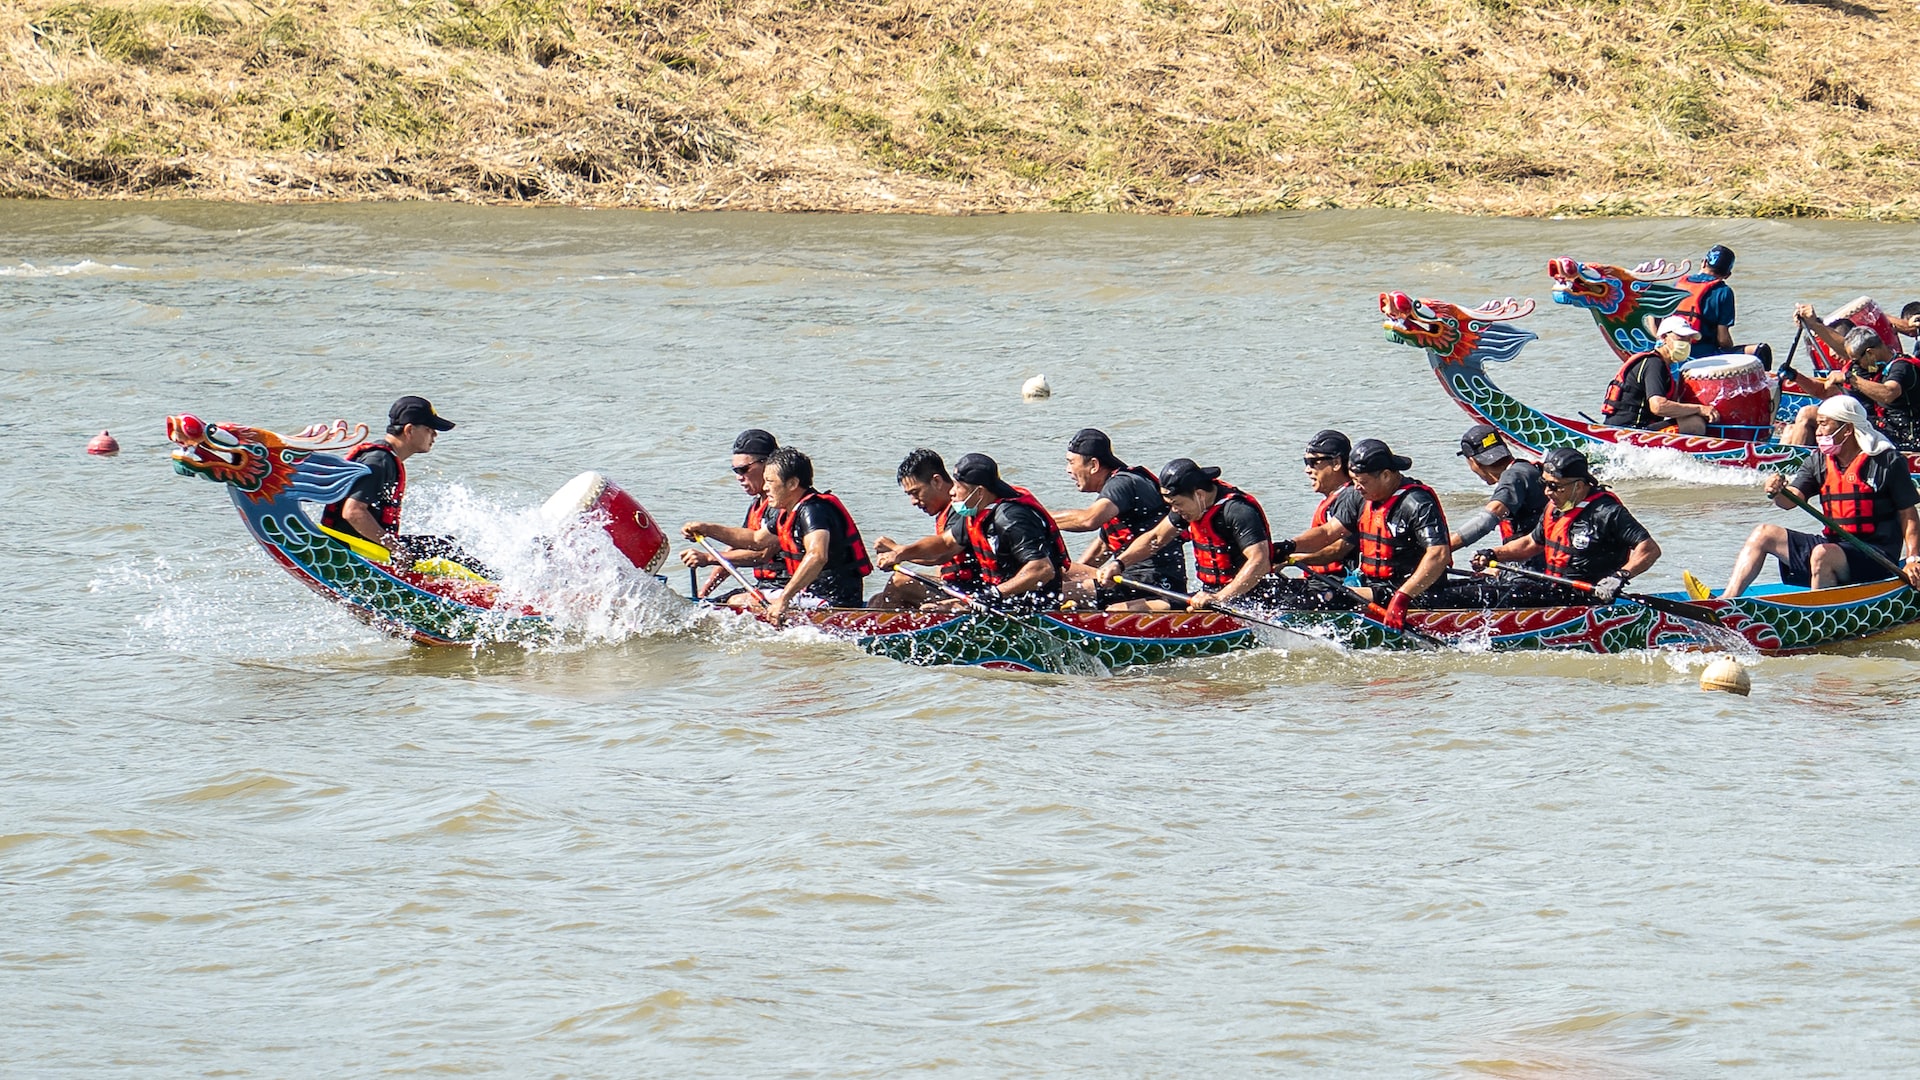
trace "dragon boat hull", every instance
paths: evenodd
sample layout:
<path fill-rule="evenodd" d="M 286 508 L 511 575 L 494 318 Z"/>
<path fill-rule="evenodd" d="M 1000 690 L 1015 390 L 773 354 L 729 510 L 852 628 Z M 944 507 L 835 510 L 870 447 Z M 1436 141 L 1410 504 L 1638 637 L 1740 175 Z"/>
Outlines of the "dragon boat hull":
<path fill-rule="evenodd" d="M 1889 581 L 1827 590 L 1763 589 L 1731 601 L 1717 597 L 1697 603 L 1722 619 L 1719 627 L 1662 613 L 1635 603 L 1511 609 L 1417 609 L 1408 615 L 1408 628 L 1474 650 L 1501 651 L 1554 650 L 1608 654 L 1644 650 L 1717 651 L 1744 649 L 1772 655 L 1805 652 L 1849 641 L 1905 635 L 1920 628 L 1920 595 L 1898 582 Z M 856 609 L 823 609 L 789 614 L 790 624 L 808 626 L 827 636 L 850 641 L 872 654 L 918 665 L 969 665 L 1008 670 L 1083 674 L 1258 648 L 1264 643 L 1257 628 L 1216 612 L 1117 613 L 1113 612 L 1058 612 L 1019 616 L 971 613 L 878 612 Z M 1280 611 L 1275 621 L 1350 648 L 1406 649 L 1416 647 L 1414 640 L 1356 612 Z"/>

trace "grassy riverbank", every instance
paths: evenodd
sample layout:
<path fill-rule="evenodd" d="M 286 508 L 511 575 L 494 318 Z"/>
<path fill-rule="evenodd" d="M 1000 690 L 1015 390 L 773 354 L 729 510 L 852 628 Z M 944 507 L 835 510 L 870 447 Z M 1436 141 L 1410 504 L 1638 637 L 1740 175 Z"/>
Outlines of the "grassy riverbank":
<path fill-rule="evenodd" d="M 963 212 L 1043 209 L 1223 213 L 1320 206 L 1412 206 L 1492 213 L 1920 217 L 1920 87 L 1916 8 L 1876 2 L 1392 0 L 1316 3 L 1191 0 L 885 0 L 308 0 L 289 4 L 18 0 L 0 16 L 0 195 L 70 197 L 190 197 L 257 200 L 420 198 L 693 208 Z"/>

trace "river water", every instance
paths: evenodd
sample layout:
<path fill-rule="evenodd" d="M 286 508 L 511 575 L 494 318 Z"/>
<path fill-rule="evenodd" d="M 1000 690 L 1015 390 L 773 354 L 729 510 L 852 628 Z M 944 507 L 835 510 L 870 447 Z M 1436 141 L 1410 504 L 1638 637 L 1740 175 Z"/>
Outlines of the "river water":
<path fill-rule="evenodd" d="M 668 522 L 741 512 L 725 454 L 737 429 L 762 425 L 809 452 L 870 535 L 917 536 L 925 522 L 892 487 L 896 462 L 912 446 L 988 451 L 1050 503 L 1078 505 L 1061 462 L 1071 432 L 1097 424 L 1135 461 L 1190 455 L 1256 492 L 1290 530 L 1309 514 L 1298 447 L 1322 425 L 1389 439 L 1458 513 L 1486 496 L 1451 452 L 1465 423 L 1413 351 L 1382 339 L 1374 297 L 1383 288 L 1462 302 L 1533 295 L 1537 341 L 1498 377 L 1556 411 L 1591 410 L 1614 366 L 1586 314 L 1549 303 L 1549 256 L 1620 263 L 1738 249 L 1739 337 L 1786 343 L 1790 303 L 1874 295 L 1896 309 L 1920 273 L 1915 231 L 1867 224 L 1498 221 L 1350 213 L 1213 221 L 1094 218 L 877 219 L 389 207 L 0 204 L 0 354 L 5 390 L 6 776 L 0 812 L 0 1062 L 22 1075 L 1112 1076 L 1244 1075 L 1582 1077 L 1911 1075 L 1920 1065 L 1913 644 L 1872 643 L 1835 655 L 1753 661 L 1752 698 L 1700 693 L 1697 657 L 1238 655 L 1104 677 L 1043 677 L 904 667 L 825 640 L 699 622 L 663 589 L 597 608 L 589 573 L 568 641 L 548 650 L 425 651 L 375 635 L 313 597 L 260 555 L 215 485 L 170 473 L 161 419 L 174 411 L 288 431 L 338 416 L 374 423 L 398 393 L 425 393 L 460 426 L 411 467 L 410 515 L 511 551 L 529 509 L 580 469 L 601 468 Z M 1718 583 L 1747 528 L 1774 519 L 1751 476 L 1635 457 L 1614 463 L 1620 490 L 1667 550 L 1649 583 L 1671 589 L 1685 566 Z M 115 459 L 80 452 L 102 426 L 126 447 Z M 1044 371 L 1055 396 L 1023 405 L 1020 383 Z"/>

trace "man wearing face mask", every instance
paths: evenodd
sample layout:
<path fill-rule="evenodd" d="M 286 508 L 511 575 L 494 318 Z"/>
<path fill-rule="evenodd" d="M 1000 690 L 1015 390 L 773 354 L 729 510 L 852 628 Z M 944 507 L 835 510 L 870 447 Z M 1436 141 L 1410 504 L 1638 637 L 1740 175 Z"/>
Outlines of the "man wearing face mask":
<path fill-rule="evenodd" d="M 1683 315 L 1669 315 L 1657 326 L 1657 348 L 1628 357 L 1611 383 L 1601 409 L 1603 422 L 1609 426 L 1673 430 L 1683 434 L 1704 435 L 1708 424 L 1718 423 L 1718 412 L 1710 406 L 1679 401 L 1670 396 L 1680 366 L 1690 358 L 1692 347 L 1701 335 Z"/>
<path fill-rule="evenodd" d="M 1569 447 L 1548 452 L 1539 467 L 1550 504 L 1534 529 L 1495 548 L 1476 551 L 1471 564 L 1475 570 L 1485 570 L 1491 561 L 1520 565 L 1539 556 L 1547 573 L 1596 586 L 1590 594 L 1559 586 L 1547 586 L 1562 593 L 1548 598 L 1526 597 L 1511 601 L 1517 603 L 1561 602 L 1611 604 L 1633 578 L 1645 573 L 1661 556 L 1657 543 L 1611 491 L 1597 481 L 1585 456 Z M 1524 593 L 1525 585 L 1513 583 L 1510 588 Z"/>
<path fill-rule="evenodd" d="M 1920 376 L 1911 357 L 1895 356 L 1884 340 L 1869 327 L 1853 327 L 1843 335 L 1817 318 L 1811 305 L 1801 304 L 1795 310 L 1800 325 L 1827 344 L 1837 355 L 1849 358 L 1848 367 L 1817 378 L 1783 370 L 1783 388 L 1825 399 L 1844 394 L 1854 397 L 1865 406 L 1871 421 L 1895 446 L 1904 449 L 1920 449 L 1920 423 L 1916 423 L 1912 397 Z M 1813 445 L 1818 406 L 1804 406 L 1782 437 L 1782 441 L 1796 445 Z"/>
<path fill-rule="evenodd" d="M 765 490 L 765 462 L 779 447 L 775 436 L 761 429 L 747 429 L 737 436 L 732 447 L 731 469 L 750 501 L 740 529 L 754 536 L 773 527 L 773 516 Z M 723 555 L 738 566 L 750 566 L 755 585 L 765 593 L 783 588 L 788 576 L 775 544 L 766 548 L 738 547 L 723 551 Z M 680 558 L 687 567 L 711 566 L 715 569 L 698 593 L 699 597 L 707 597 L 729 575 L 703 547 L 696 546 L 683 551 Z M 749 601 L 749 595 L 743 587 L 724 594 L 723 601 L 732 606 L 745 606 Z"/>
<path fill-rule="evenodd" d="M 1898 566 L 1908 584 L 1920 588 L 1920 520 L 1915 508 L 1920 501 L 1905 457 L 1872 426 L 1862 403 L 1848 395 L 1830 397 L 1818 406 L 1816 437 L 1821 452 L 1790 478 L 1777 474 L 1769 477 L 1764 491 L 1780 509 L 1794 508 L 1780 493 L 1789 487 L 1804 500 L 1818 490 L 1823 511 L 1845 531 L 1876 548 Z M 1842 540 L 1831 527 L 1818 534 L 1804 533 L 1769 524 L 1754 528 L 1736 560 L 1724 596 L 1738 597 L 1757 575 L 1767 555 L 1777 559 L 1784 584 L 1823 589 L 1890 578 L 1885 566 Z"/>
<path fill-rule="evenodd" d="M 938 562 L 969 551 L 979 565 L 979 597 L 989 605 L 999 606 L 1012 597 L 1022 606 L 1038 610 L 1057 606 L 1069 561 L 1065 542 L 1054 519 L 1030 492 L 1001 480 L 995 460 L 985 454 L 969 453 L 955 462 L 949 513 L 961 526 L 916 541 L 886 555 L 880 565 L 888 569 L 899 561 Z"/>

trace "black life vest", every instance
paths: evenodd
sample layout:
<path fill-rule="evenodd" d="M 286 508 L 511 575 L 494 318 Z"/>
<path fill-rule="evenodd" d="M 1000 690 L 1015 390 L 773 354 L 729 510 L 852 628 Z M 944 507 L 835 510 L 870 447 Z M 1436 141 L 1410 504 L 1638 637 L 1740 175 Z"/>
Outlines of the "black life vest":
<path fill-rule="evenodd" d="M 764 558 L 752 566 L 752 577 L 764 587 L 777 587 L 789 577 L 783 558 Z M 769 505 L 766 495 L 754 496 L 743 522 L 743 527 L 750 532 L 756 532 L 763 528 L 773 531 L 773 524 L 767 521 Z"/>
<path fill-rule="evenodd" d="M 841 501 L 830 492 L 809 491 L 793 508 L 780 514 L 778 536 L 781 555 L 789 578 L 794 574 L 805 555 L 804 545 L 795 532 L 798 510 L 809 501 L 818 500 L 831 505 L 841 516 L 850 548 L 852 564 L 858 576 L 864 577 L 872 572 L 873 568 L 862 538 L 850 514 Z"/>
<path fill-rule="evenodd" d="M 402 503 L 406 486 L 406 472 L 404 464 L 385 440 L 358 444 L 344 455 L 346 460 L 353 461 L 368 451 L 381 450 L 393 455 L 398 477 L 390 489 L 380 493 L 370 507 L 370 511 L 385 532 L 398 533 Z M 327 528 L 352 535 L 359 534 L 344 517 L 344 498 L 327 505 L 323 511 L 322 524 Z M 364 537 L 370 541 L 378 542 L 379 537 Z"/>
<path fill-rule="evenodd" d="M 1020 566 L 1001 566 L 986 531 L 987 522 L 995 506 L 1004 501 L 1028 507 L 1039 513 L 1048 531 L 1051 560 L 1056 574 L 1049 587 L 1057 589 L 1069 559 L 1063 536 L 1051 515 L 1028 489 L 1015 487 L 1015 496 L 998 499 L 966 518 L 966 532 L 970 548 L 977 561 L 981 581 L 990 586 L 1000 584 L 1019 573 Z"/>
<path fill-rule="evenodd" d="M 1229 585 L 1246 562 L 1244 551 L 1234 547 L 1213 527 L 1214 519 L 1228 503 L 1237 501 L 1250 506 L 1259 516 L 1263 529 L 1271 534 L 1263 508 L 1254 498 L 1227 483 L 1215 481 L 1216 500 L 1199 518 L 1187 524 L 1184 531 L 1193 544 L 1196 575 L 1205 589 L 1216 590 Z"/>
<path fill-rule="evenodd" d="M 1719 347 L 1717 323 L 1710 338 L 1704 315 L 1706 297 L 1716 288 L 1730 288 L 1724 281 L 1709 274 L 1689 275 L 1674 284 L 1687 294 L 1673 313 L 1687 320 L 1693 329 L 1701 333 L 1702 344 L 1717 351 Z M 1695 276 L 1706 276 L 1706 281 L 1693 280 Z"/>
<path fill-rule="evenodd" d="M 1884 543 L 1888 539 L 1880 533 L 1882 526 L 1891 524 L 1890 506 L 1884 506 L 1885 498 L 1861 477 L 1862 469 L 1869 460 L 1868 455 L 1861 452 L 1843 473 L 1831 458 L 1827 459 L 1824 479 L 1820 491 L 1822 508 L 1842 530 L 1873 542 Z M 1830 527 L 1824 530 L 1829 539 L 1839 542 L 1840 536 Z"/>
<path fill-rule="evenodd" d="M 963 546 L 962 550 L 941 564 L 939 571 L 941 579 L 950 585 L 964 589 L 973 587 L 979 583 L 981 567 L 970 546 Z M 950 502 L 935 518 L 936 534 L 946 534 L 949 526 L 952 507 Z"/>
<path fill-rule="evenodd" d="M 1437 498 L 1431 489 L 1417 480 L 1403 479 L 1401 485 L 1385 499 L 1377 502 L 1369 499 L 1358 521 L 1359 543 L 1359 574 L 1368 580 L 1396 585 L 1412 576 L 1424 553 L 1424 547 L 1417 547 L 1393 536 L 1389 527 L 1391 516 L 1408 494 L 1416 490 L 1424 492 L 1437 503 Z"/>
<path fill-rule="evenodd" d="M 1624 414 L 1626 426 L 1642 427 L 1652 419 L 1645 390 L 1644 373 L 1641 365 L 1646 362 L 1665 363 L 1665 358 L 1652 350 L 1631 355 L 1623 364 L 1609 385 L 1601 409 L 1602 418 L 1609 418 Z"/>
<path fill-rule="evenodd" d="M 1583 554 L 1571 544 L 1571 531 L 1574 523 L 1589 507 L 1608 502 L 1618 504 L 1618 500 L 1610 491 L 1598 490 L 1562 513 L 1556 505 L 1549 505 L 1543 524 L 1545 542 L 1544 561 L 1548 571 L 1559 576 L 1572 578 L 1581 577 L 1573 571 L 1575 561 Z M 1618 569 L 1617 565 L 1593 576 L 1594 581 Z"/>
<path fill-rule="evenodd" d="M 1101 526 L 1102 539 L 1105 547 L 1110 554 L 1116 557 L 1145 531 L 1126 524 L 1117 512 L 1114 517 Z M 1158 491 L 1158 478 L 1149 470 L 1141 466 L 1125 466 L 1121 471 L 1130 472 L 1143 478 Z M 1166 515 L 1165 505 L 1163 500 L 1160 518 L 1155 519 L 1154 526 Z"/>
<path fill-rule="evenodd" d="M 1310 520 L 1310 528 L 1317 528 L 1327 522 L 1330 509 L 1334 501 L 1353 485 L 1349 483 L 1324 497 L 1314 511 Z M 1328 562 L 1310 565 L 1308 569 L 1321 573 L 1335 575 L 1343 575 L 1347 568 L 1343 560 L 1336 560 Z"/>

